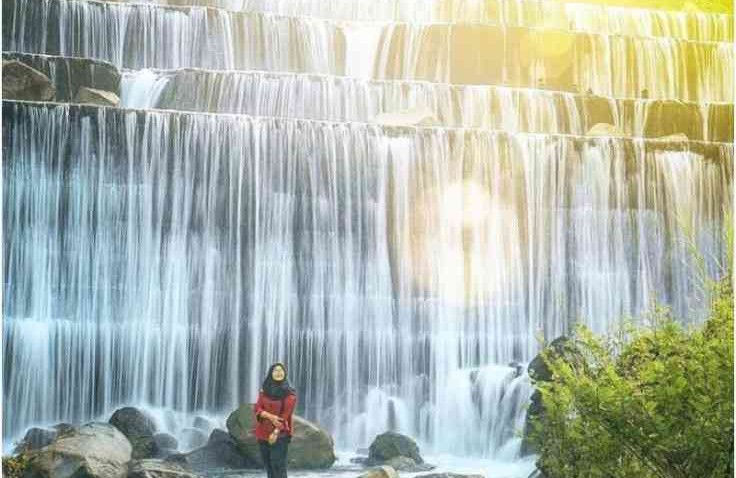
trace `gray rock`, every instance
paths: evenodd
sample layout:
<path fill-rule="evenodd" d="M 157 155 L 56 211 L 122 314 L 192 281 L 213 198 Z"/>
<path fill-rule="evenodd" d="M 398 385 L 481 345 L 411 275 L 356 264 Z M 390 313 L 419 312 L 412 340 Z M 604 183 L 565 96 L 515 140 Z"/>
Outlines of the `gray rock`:
<path fill-rule="evenodd" d="M 152 436 L 155 432 L 155 425 L 153 420 L 146 412 L 134 407 L 124 407 L 115 411 L 109 420 L 109 422 L 123 433 L 126 437 L 135 436 Z"/>
<path fill-rule="evenodd" d="M 425 463 L 416 463 L 416 461 L 411 458 L 403 456 L 396 456 L 384 462 L 383 465 L 389 466 L 396 470 L 396 471 L 413 472 L 429 471 L 435 468 L 435 466 Z"/>
<path fill-rule="evenodd" d="M 159 449 L 172 449 L 176 450 L 178 447 L 178 443 L 177 439 L 173 436 L 167 433 L 155 433 L 152 438 L 155 446 Z"/>
<path fill-rule="evenodd" d="M 54 425 L 53 427 L 57 432 L 57 437 L 72 431 L 76 430 L 76 427 L 73 425 L 65 422 L 61 422 L 61 423 Z"/>
<path fill-rule="evenodd" d="M 17 60 L 31 67 L 47 76 L 55 88 L 55 94 L 52 98 L 56 101 L 67 102 L 71 101 L 80 87 L 85 86 L 99 90 L 108 91 L 119 94 L 120 90 L 120 73 L 114 65 L 101 60 L 50 55 L 32 54 L 12 52 L 5 52 L 1 55 L 5 61 Z"/>
<path fill-rule="evenodd" d="M 391 126 L 432 126 L 440 124 L 435 116 L 434 112 L 424 106 L 417 107 L 391 112 L 379 113 L 374 119 L 375 122 Z"/>
<path fill-rule="evenodd" d="M 449 472 L 445 472 L 441 473 L 433 473 L 429 474 L 417 475 L 413 478 L 485 478 L 484 475 L 478 474 L 461 474 Z"/>
<path fill-rule="evenodd" d="M 374 460 L 383 462 L 397 456 L 402 456 L 411 458 L 417 463 L 425 463 L 419 453 L 419 449 L 415 441 L 411 438 L 405 435 L 398 433 L 389 431 L 377 436 L 371 444 L 369 448 L 369 457 Z"/>
<path fill-rule="evenodd" d="M 195 416 L 193 427 L 202 430 L 206 432 L 209 432 L 212 428 L 211 424 L 209 420 L 203 417 L 199 416 L 197 416 L 196 418 Z"/>
<path fill-rule="evenodd" d="M 19 441 L 16 445 L 13 452 L 15 454 L 21 453 L 25 451 L 35 450 L 43 447 L 53 442 L 59 432 L 55 429 L 33 427 L 28 429 L 22 440 Z"/>
<path fill-rule="evenodd" d="M 572 340 L 564 336 L 561 336 L 552 341 L 545 349 L 544 353 L 548 354 L 550 359 L 554 359 L 561 358 L 570 364 L 576 367 L 584 367 L 585 363 L 584 359 Z M 521 446 L 521 455 L 525 456 L 539 452 L 538 451 L 530 438 L 531 428 L 531 422 L 542 417 L 544 410 L 541 391 L 535 390 L 530 399 L 530 403 L 527 412 L 523 436 Z M 549 382 L 553 377 L 542 352 L 532 359 L 528 367 L 528 374 L 533 381 L 538 382 Z"/>
<path fill-rule="evenodd" d="M 334 452 L 334 441 L 327 431 L 321 428 L 316 424 L 294 414 L 293 419 L 294 431 L 288 450 L 288 456 L 287 467 L 294 469 L 320 469 L 329 468 L 337 459 Z M 239 408 L 231 413 L 227 420 L 227 427 L 240 452 L 259 467 L 263 467 L 259 446 L 254 434 L 255 422 L 253 404 L 242 404 Z"/>
<path fill-rule="evenodd" d="M 187 466 L 179 462 L 156 459 L 144 459 L 132 461 L 129 466 L 128 478 L 193 478 L 200 476 Z"/>
<path fill-rule="evenodd" d="M 623 134 L 615 125 L 606 123 L 596 123 L 585 133 L 589 136 L 619 136 Z"/>
<path fill-rule="evenodd" d="M 2 76 L 2 94 L 4 99 L 8 99 L 38 101 L 48 101 L 54 98 L 56 90 L 49 77 L 32 67 L 16 60 L 3 61 Z"/>
<path fill-rule="evenodd" d="M 209 439 L 206 445 L 183 455 L 186 461 L 194 470 L 201 471 L 206 471 L 216 469 L 232 469 L 255 468 L 259 467 L 259 464 L 253 462 L 240 452 L 235 442 L 232 438 L 229 433 L 221 429 L 215 429 L 210 435 Z"/>
<path fill-rule="evenodd" d="M 118 106 L 120 102 L 119 96 L 112 92 L 85 87 L 80 87 L 73 101 L 77 103 L 89 104 L 103 106 Z"/>
<path fill-rule="evenodd" d="M 156 454 L 156 447 L 154 443 L 153 436 L 155 429 L 155 425 L 152 418 L 140 409 L 133 407 L 124 407 L 115 411 L 109 420 L 109 423 L 114 426 L 124 434 L 128 439 L 133 447 L 132 456 L 135 459 L 150 458 Z"/>
<path fill-rule="evenodd" d="M 181 430 L 182 445 L 185 449 L 189 449 L 196 448 L 202 446 L 207 442 L 208 438 L 207 434 L 203 430 L 196 428 L 187 427 Z"/>
<path fill-rule="evenodd" d="M 365 471 L 363 474 L 359 475 L 359 478 L 399 478 L 399 476 L 395 469 L 389 466 L 381 465 L 383 466 L 378 466 Z"/>
<path fill-rule="evenodd" d="M 583 365 L 583 360 L 573 341 L 565 336 L 561 336 L 552 341 L 545 349 L 546 353 L 553 359 L 557 358 L 561 358 L 574 365 Z M 531 378 L 536 381 L 551 381 L 552 375 L 542 354 L 540 353 L 532 359 L 528 367 L 528 373 Z"/>
<path fill-rule="evenodd" d="M 43 448 L 31 452 L 27 455 L 29 459 L 25 478 L 61 478 L 74 477 L 97 478 L 124 478 L 127 473 L 127 465 L 131 458 L 132 447 L 127 438 L 116 428 L 110 424 L 98 422 L 91 422 L 61 435 L 50 444 Z"/>

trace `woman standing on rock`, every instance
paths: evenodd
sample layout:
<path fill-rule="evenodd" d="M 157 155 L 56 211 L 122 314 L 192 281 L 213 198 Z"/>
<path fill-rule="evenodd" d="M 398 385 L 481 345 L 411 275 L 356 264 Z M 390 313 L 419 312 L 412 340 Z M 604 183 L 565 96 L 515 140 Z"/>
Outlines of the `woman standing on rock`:
<path fill-rule="evenodd" d="M 297 401 L 296 390 L 290 385 L 286 376 L 286 366 L 281 362 L 276 362 L 269 368 L 268 373 L 262 384 L 254 409 L 256 423 L 254 432 L 259 444 L 262 458 L 266 469 L 268 478 L 286 478 L 288 444 L 290 443 L 293 430 L 292 417 Z"/>

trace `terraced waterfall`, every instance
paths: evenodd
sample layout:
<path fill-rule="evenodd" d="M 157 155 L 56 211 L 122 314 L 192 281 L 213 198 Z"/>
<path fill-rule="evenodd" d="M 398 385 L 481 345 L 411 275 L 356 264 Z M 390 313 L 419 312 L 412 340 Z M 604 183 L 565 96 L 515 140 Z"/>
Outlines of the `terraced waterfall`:
<path fill-rule="evenodd" d="M 733 165 L 733 22 L 730 16 L 665 12 L 558 3 L 550 0 L 379 0 L 183 0 L 140 3 L 82 0 L 7 0 L 3 2 L 3 50 L 33 55 L 53 76 L 71 77 L 67 56 L 108 62 L 120 70 L 120 107 L 7 100 L 3 102 L 4 340 L 3 441 L 15 439 L 30 425 L 93 419 L 126 404 L 223 418 L 241 402 L 253 401 L 269 362 L 284 359 L 301 396 L 298 413 L 330 430 L 340 451 L 366 447 L 375 435 L 391 428 L 416 438 L 423 452 L 512 463 L 520 458 L 520 436 L 531 386 L 522 368 L 540 350 L 539 338 L 552 340 L 580 321 L 603 333 L 627 316 L 639 317 L 655 299 L 670 305 L 676 316 L 703 315 L 703 287 L 693 248 L 701 251 L 707 273 L 724 262 L 723 209 L 731 205 Z"/>

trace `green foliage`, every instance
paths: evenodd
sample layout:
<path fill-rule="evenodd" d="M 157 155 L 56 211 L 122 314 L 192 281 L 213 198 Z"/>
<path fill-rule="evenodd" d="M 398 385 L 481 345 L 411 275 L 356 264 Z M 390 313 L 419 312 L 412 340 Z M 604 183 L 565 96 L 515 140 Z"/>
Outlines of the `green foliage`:
<path fill-rule="evenodd" d="M 20 478 L 23 474 L 28 463 L 28 457 L 22 453 L 17 455 L 2 458 L 2 476 L 6 478 Z"/>
<path fill-rule="evenodd" d="M 599 477 L 642 478 L 731 477 L 733 470 L 733 291 L 729 277 L 714 285 L 709 318 L 701 328 L 687 329 L 678 324 L 665 309 L 654 309 L 648 328 L 626 330 L 625 339 L 595 336 L 583 327 L 577 329 L 572 340 L 584 359 L 583 363 L 573 363 L 561 357 L 545 357 L 553 374 L 553 381 L 537 384 L 543 399 L 543 414 L 532 420 L 530 437 L 540 451 L 538 466 L 548 478 L 594 478 Z"/>

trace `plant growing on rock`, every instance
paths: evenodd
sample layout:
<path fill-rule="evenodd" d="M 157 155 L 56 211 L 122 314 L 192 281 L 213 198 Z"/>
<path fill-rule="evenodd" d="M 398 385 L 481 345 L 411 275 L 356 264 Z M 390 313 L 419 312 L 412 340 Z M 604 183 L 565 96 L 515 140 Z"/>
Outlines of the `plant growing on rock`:
<path fill-rule="evenodd" d="M 16 455 L 2 458 L 2 475 L 7 478 L 19 478 L 23 475 L 28 463 L 28 458 L 23 452 Z"/>

